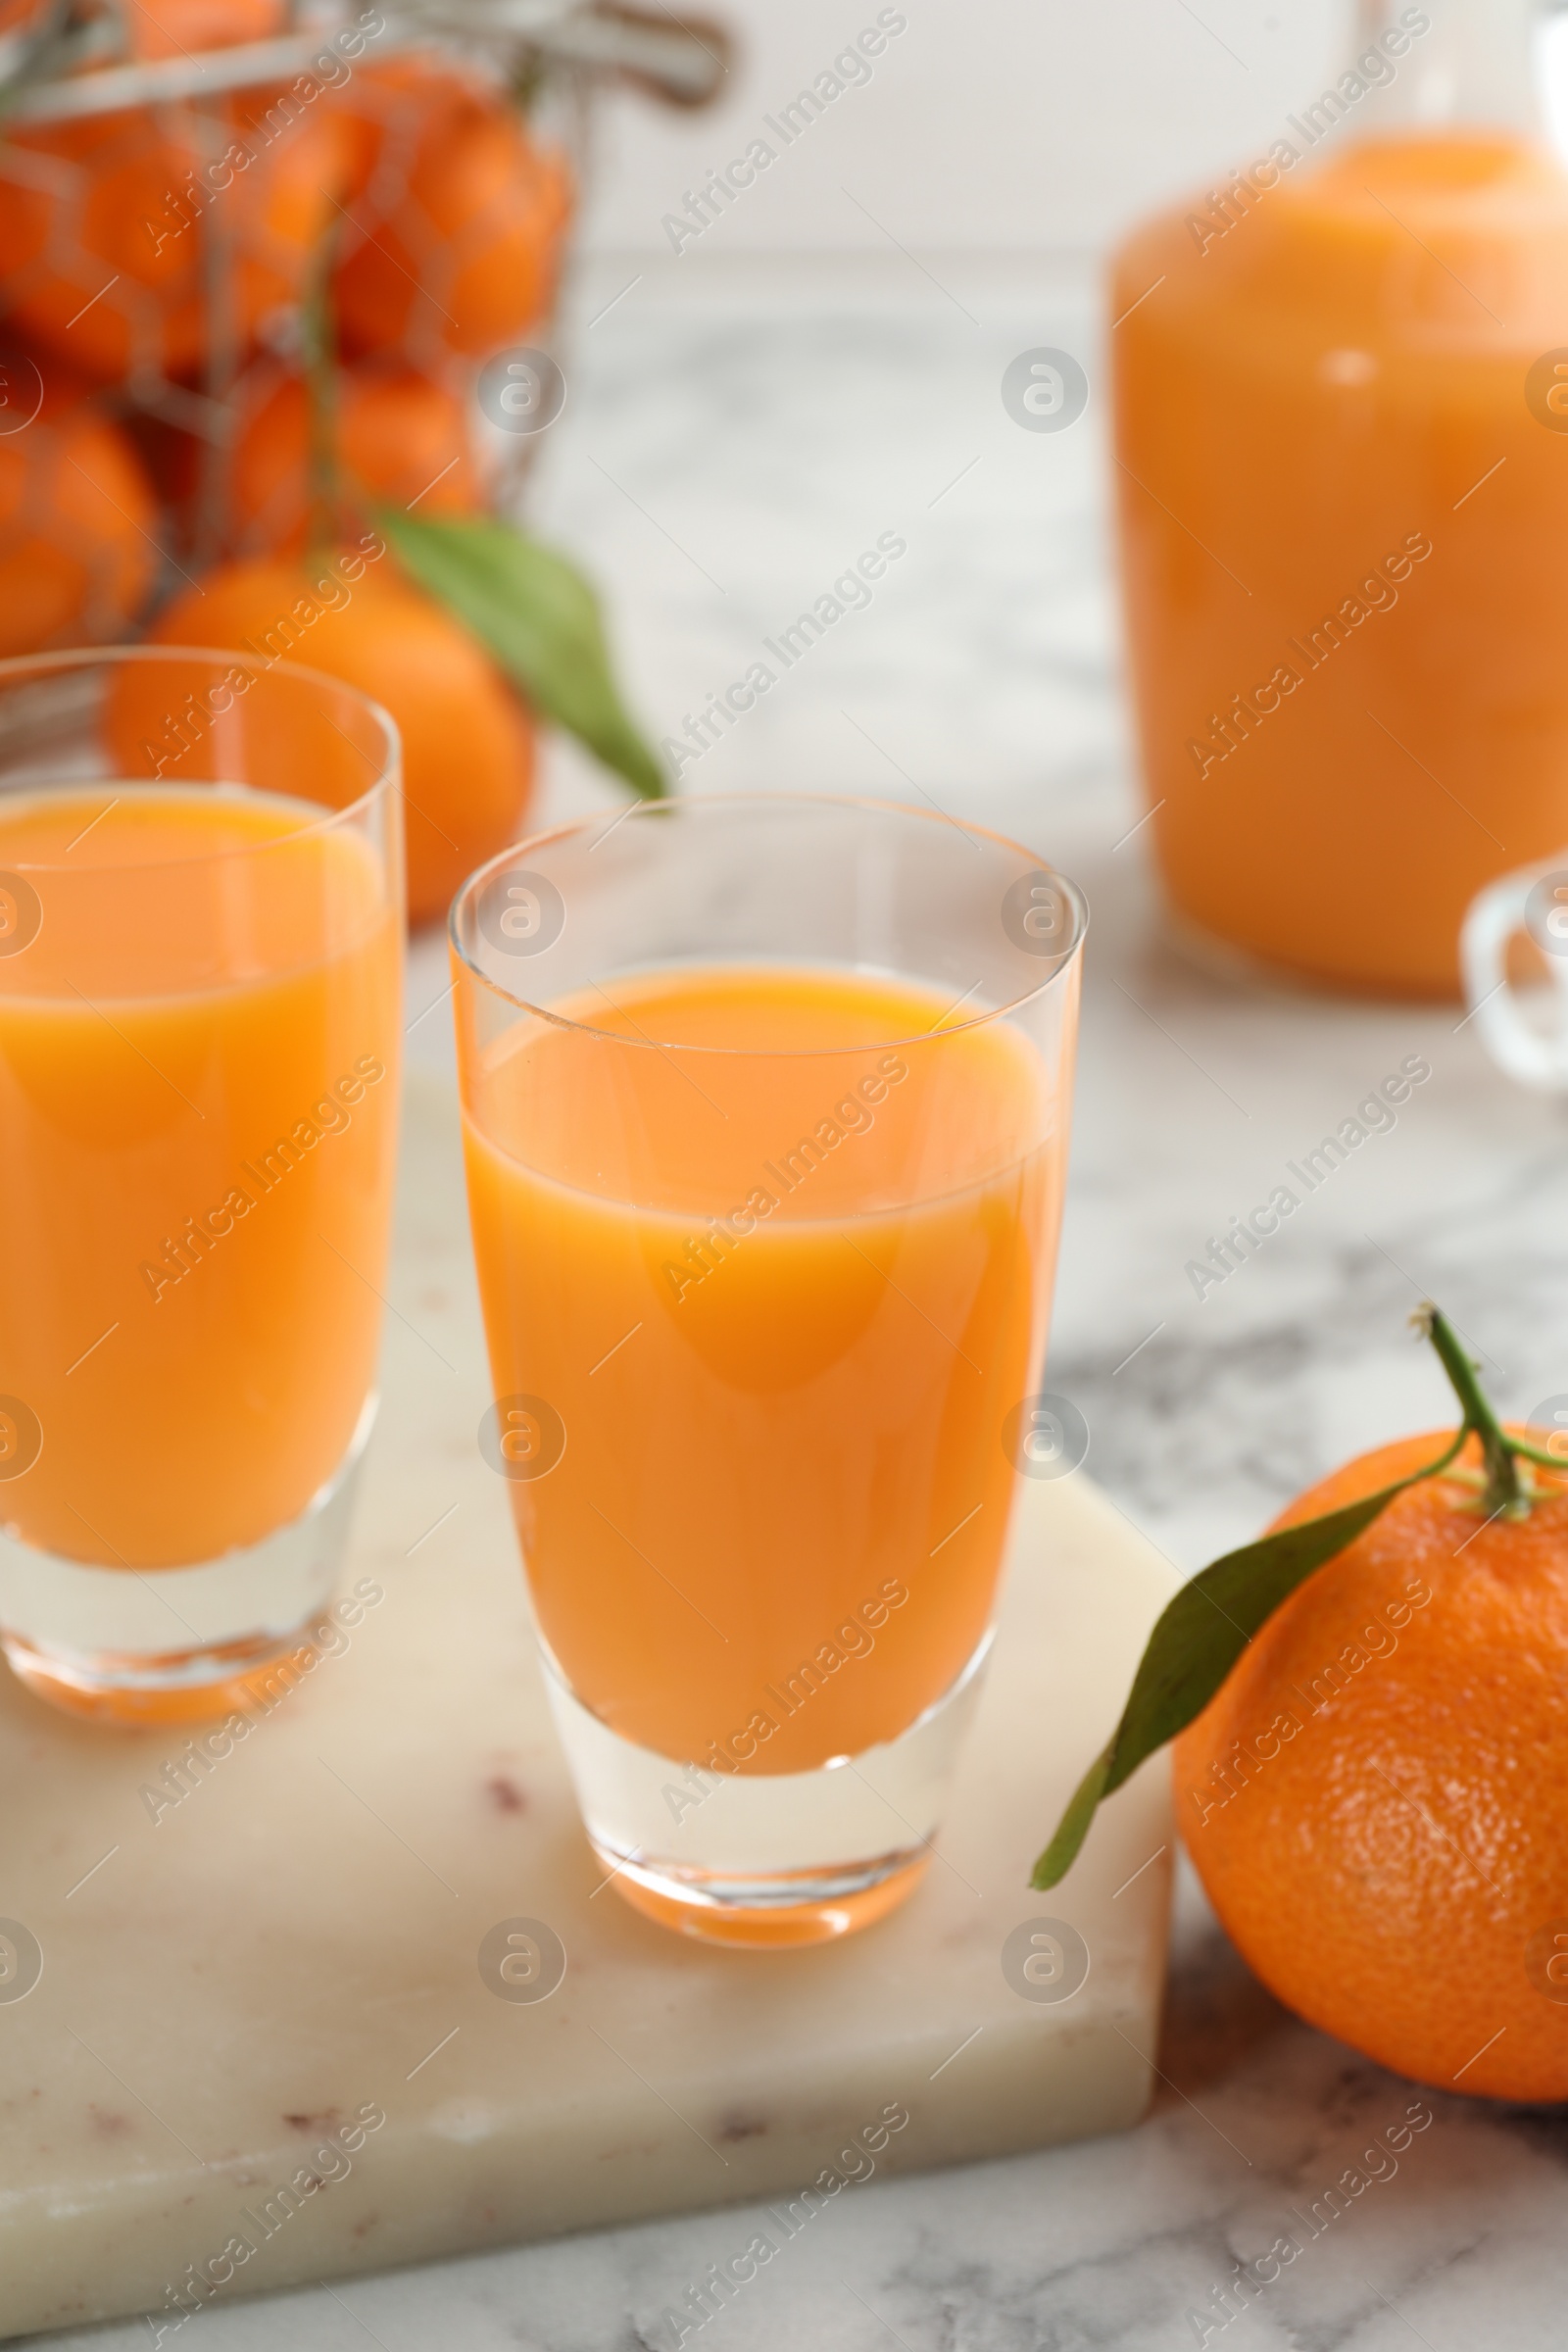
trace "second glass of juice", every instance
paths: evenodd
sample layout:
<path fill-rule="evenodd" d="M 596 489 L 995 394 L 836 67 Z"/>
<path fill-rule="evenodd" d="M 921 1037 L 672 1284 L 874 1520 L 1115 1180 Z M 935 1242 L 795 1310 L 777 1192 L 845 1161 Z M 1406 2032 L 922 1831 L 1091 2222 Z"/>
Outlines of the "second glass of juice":
<path fill-rule="evenodd" d="M 356 1468 L 369 1428 L 392 1196 L 399 1058 L 403 886 L 396 730 L 379 710 L 332 679 L 237 655 L 147 650 L 52 656 L 0 664 L 0 1638 L 11 1666 L 39 1693 L 77 1712 L 125 1722 L 224 1712 L 308 1632 L 338 1576 Z"/>
<path fill-rule="evenodd" d="M 901 808 L 791 796 L 662 803 L 525 842 L 479 871 L 454 903 L 452 936 L 468 1193 L 495 1394 L 478 1442 L 510 1489 L 553 1705 L 593 1847 L 629 1902 L 696 1937 L 764 1945 L 829 1938 L 879 1918 L 918 1882 L 988 1647 L 1030 1396 L 1040 1367 L 1060 1212 L 1085 907 L 1073 885 L 1009 841 Z"/>

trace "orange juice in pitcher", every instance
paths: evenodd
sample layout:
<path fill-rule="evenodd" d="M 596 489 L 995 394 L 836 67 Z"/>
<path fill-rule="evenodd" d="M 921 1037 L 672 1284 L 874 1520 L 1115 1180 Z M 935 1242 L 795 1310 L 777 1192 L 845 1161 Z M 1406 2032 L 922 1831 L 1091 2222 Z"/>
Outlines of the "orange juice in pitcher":
<path fill-rule="evenodd" d="M 1348 990 L 1422 997 L 1455 994 L 1463 907 L 1496 873 L 1553 851 L 1568 837 L 1568 581 L 1559 555 L 1568 538 L 1568 178 L 1532 122 L 1528 0 L 1429 0 L 1424 6 L 1363 6 L 1357 56 L 1243 169 L 1131 235 L 1116 258 L 1111 310 L 1121 568 L 1131 668 L 1156 854 L 1178 929 L 1197 943 Z"/>

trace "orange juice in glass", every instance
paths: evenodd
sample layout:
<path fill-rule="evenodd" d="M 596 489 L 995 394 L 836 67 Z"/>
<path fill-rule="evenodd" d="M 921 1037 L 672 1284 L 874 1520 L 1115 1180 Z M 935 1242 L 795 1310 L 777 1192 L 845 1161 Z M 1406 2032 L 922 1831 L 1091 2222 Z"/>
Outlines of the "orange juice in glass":
<path fill-rule="evenodd" d="M 396 737 L 385 715 L 344 686 L 287 664 L 164 649 L 47 657 L 0 665 L 0 1638 L 11 1665 L 34 1690 L 76 1711 L 126 1722 L 220 1711 L 306 1628 L 331 1592 L 368 1424 L 390 1219 L 400 1036 L 402 906 Z"/>
<path fill-rule="evenodd" d="M 1074 887 L 1015 845 L 899 808 L 761 795 L 659 805 L 538 839 L 491 862 L 459 894 L 452 924 L 468 1193 L 495 1393 L 480 1446 L 510 1487 L 552 1700 L 593 1845 L 631 1902 L 698 1937 L 760 1944 L 822 1939 L 880 1917 L 917 1882 L 982 1665 L 1049 1303 L 1066 1148 L 1083 908 Z"/>

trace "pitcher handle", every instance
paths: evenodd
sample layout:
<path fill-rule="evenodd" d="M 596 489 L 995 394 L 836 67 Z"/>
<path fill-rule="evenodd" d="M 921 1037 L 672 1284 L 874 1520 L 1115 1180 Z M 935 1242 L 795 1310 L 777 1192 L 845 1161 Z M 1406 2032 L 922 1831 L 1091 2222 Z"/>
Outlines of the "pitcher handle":
<path fill-rule="evenodd" d="M 1568 866 L 1528 867 L 1503 876 L 1479 893 L 1468 908 L 1461 931 L 1461 960 L 1467 1004 L 1488 1052 L 1505 1072 L 1526 1085 L 1545 1090 L 1568 1090 Z M 1559 1019 L 1554 1033 L 1544 1034 L 1525 1020 L 1506 975 L 1507 951 L 1512 938 L 1526 932 L 1544 950 L 1549 972 L 1558 992 Z"/>

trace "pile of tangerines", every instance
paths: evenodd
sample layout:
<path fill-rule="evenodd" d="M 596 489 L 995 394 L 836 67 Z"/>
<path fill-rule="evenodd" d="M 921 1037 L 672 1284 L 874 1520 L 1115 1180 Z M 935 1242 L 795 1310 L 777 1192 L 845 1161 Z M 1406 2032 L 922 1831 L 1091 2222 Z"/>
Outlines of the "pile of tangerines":
<path fill-rule="evenodd" d="M 510 94 L 449 55 L 358 56 L 341 35 L 329 77 L 67 121 L 0 125 L 0 657 L 128 637 L 145 628 L 164 642 L 258 645 L 293 608 L 324 556 L 318 496 L 323 461 L 335 490 L 327 538 L 360 533 L 378 501 L 429 517 L 482 511 L 486 471 L 473 438 L 473 380 L 485 360 L 536 330 L 552 303 L 572 198 L 564 158 L 536 140 Z M 530 714 L 475 637 L 398 570 L 391 554 L 368 568 L 352 602 L 323 615 L 297 656 L 383 700 L 403 725 L 412 915 L 440 913 L 461 876 L 514 833 L 532 779 Z M 284 29 L 282 0 L 140 0 L 125 12 L 131 55 L 142 61 L 261 39 Z M 313 305 L 329 324 L 331 402 L 306 364 Z M 0 35 L 28 1 L 0 0 Z"/>

